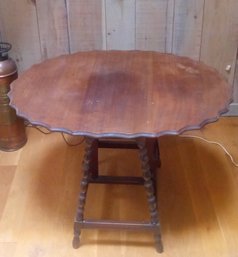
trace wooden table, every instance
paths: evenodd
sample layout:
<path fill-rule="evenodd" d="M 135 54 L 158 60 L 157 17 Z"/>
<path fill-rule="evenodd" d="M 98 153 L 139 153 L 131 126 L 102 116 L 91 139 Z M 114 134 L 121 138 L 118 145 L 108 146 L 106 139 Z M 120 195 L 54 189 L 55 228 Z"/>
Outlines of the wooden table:
<path fill-rule="evenodd" d="M 226 112 L 230 102 L 231 90 L 226 81 L 213 69 L 203 64 L 184 57 L 154 52 L 138 51 L 91 51 L 62 56 L 35 65 L 19 77 L 11 86 L 11 91 L 9 95 L 11 104 L 16 110 L 18 115 L 28 120 L 31 124 L 45 127 L 51 131 L 56 131 L 85 136 L 86 144 L 80 195 L 74 229 L 74 237 L 73 244 L 76 249 L 79 245 L 79 237 L 81 228 L 119 228 L 152 230 L 155 236 L 156 248 L 159 253 L 163 250 L 156 202 L 155 185 L 156 165 L 159 165 L 159 150 L 156 139 L 162 135 L 179 134 L 187 130 L 198 129 L 207 123 L 216 121 L 222 113 Z M 135 222 L 106 221 L 90 220 L 84 219 L 84 207 L 89 182 L 96 183 L 115 183 L 144 184 L 147 195 L 149 205 L 151 220 L 143 223 Z M 99 176 L 97 164 L 97 152 L 99 147 L 139 148 L 143 174 L 142 178 L 126 177 L 111 177 Z"/>

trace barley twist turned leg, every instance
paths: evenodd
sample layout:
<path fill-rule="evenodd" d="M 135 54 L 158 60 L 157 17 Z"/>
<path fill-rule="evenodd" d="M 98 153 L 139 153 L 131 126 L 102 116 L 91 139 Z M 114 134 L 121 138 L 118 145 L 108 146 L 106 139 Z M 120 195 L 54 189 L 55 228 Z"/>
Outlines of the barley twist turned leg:
<path fill-rule="evenodd" d="M 82 177 L 79 197 L 77 210 L 76 219 L 74 223 L 74 231 L 73 246 L 75 249 L 79 247 L 80 241 L 80 233 L 81 233 L 80 229 L 80 225 L 83 221 L 84 215 L 84 210 L 87 192 L 90 173 L 90 167 L 92 159 L 93 145 L 94 139 L 92 138 L 86 138 L 85 143 L 86 141 L 85 153 L 83 163 L 83 177 Z"/>
<path fill-rule="evenodd" d="M 145 182 L 144 183 L 145 188 L 149 205 L 150 214 L 151 218 L 151 222 L 156 228 L 154 234 L 156 250 L 160 253 L 163 252 L 163 247 L 161 239 L 160 225 L 159 221 L 157 208 L 156 197 L 154 188 L 153 183 L 151 169 L 150 164 L 147 147 L 146 146 L 146 139 L 138 139 L 137 142 L 139 150 L 140 157 L 142 165 L 143 177 Z"/>

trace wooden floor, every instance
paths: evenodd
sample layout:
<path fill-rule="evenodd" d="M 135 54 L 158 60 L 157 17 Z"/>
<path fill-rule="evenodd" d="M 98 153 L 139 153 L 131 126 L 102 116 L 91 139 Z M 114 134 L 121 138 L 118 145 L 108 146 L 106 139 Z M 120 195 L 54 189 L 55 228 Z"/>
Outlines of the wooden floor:
<path fill-rule="evenodd" d="M 78 256 L 85 257 L 96 256 L 101 257 L 128 256 L 132 257 L 149 256 L 159 256 L 154 250 L 152 234 L 146 232 L 139 232 L 84 230 L 82 234 L 82 247 L 75 251 L 71 246 L 73 224 L 81 175 L 81 165 L 83 153 L 83 145 L 75 147 L 70 147 L 65 144 L 60 134 L 45 135 L 34 129 L 28 128 L 28 145 L 18 151 L 10 153 L 0 152 L 0 257 L 71 257 Z M 184 138 L 176 136 L 160 137 L 162 166 L 159 172 L 158 187 L 158 198 L 164 248 L 164 252 L 160 257 L 238 257 L 238 170 L 220 148 L 197 139 Z M 94 218 L 143 220 L 149 217 L 143 186 L 133 186 L 91 185 L 89 189 L 89 196 L 86 208 L 87 217 Z M 218 141 L 225 145 L 238 162 L 238 118 L 223 118 L 218 122 L 207 126 L 200 131 L 187 132 L 187 134 L 203 136 L 208 139 Z M 100 154 L 100 167 L 105 173 L 124 174 L 140 174 L 140 165 L 136 150 L 102 150 Z"/>

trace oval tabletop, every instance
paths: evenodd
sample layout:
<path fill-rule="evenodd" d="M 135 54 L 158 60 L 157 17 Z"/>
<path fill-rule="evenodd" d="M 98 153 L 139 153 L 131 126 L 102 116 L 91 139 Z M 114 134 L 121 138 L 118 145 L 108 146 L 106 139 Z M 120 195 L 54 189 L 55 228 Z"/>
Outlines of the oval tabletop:
<path fill-rule="evenodd" d="M 33 66 L 12 83 L 9 95 L 11 104 L 16 110 L 18 115 L 28 120 L 33 124 L 43 126 L 52 131 L 59 131 L 71 134 L 98 137 L 119 137 L 130 138 L 143 136 L 148 137 L 155 137 L 167 134 L 178 134 L 186 130 L 201 128 L 205 124 L 217 120 L 220 115 L 227 110 L 231 95 L 231 88 L 218 72 L 202 63 L 194 61 L 188 58 L 154 52 L 142 51 L 91 51 L 61 56 Z"/>

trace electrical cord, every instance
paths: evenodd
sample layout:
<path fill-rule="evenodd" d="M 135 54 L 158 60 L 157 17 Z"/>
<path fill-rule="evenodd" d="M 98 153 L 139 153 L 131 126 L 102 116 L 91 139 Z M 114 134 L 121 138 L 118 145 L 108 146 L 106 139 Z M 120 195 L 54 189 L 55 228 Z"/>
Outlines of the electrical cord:
<path fill-rule="evenodd" d="M 84 136 L 78 143 L 73 144 L 69 143 L 69 142 L 66 138 L 64 133 L 61 133 L 62 136 L 66 144 L 70 146 L 78 146 L 82 144 L 85 140 Z"/>
<path fill-rule="evenodd" d="M 214 141 L 208 140 L 202 137 L 193 135 L 179 135 L 180 137 L 187 138 L 191 138 L 200 139 L 200 140 L 210 144 L 213 144 L 219 146 L 229 157 L 231 161 L 235 167 L 238 167 L 238 163 L 235 161 L 233 157 L 229 152 L 221 143 Z M 64 133 L 61 133 L 63 139 L 67 145 L 72 147 L 73 146 L 78 146 L 82 144 L 85 140 L 84 136 L 78 143 L 74 144 L 69 143 L 69 142 L 66 138 Z M 46 129 L 44 129 L 48 131 L 45 131 L 41 128 L 37 127 L 39 126 L 34 126 L 29 123 L 26 123 L 27 128 L 28 127 L 32 127 L 43 133 L 47 135 L 52 133 L 52 132 Z"/>
<path fill-rule="evenodd" d="M 42 133 L 47 135 L 53 133 L 45 128 L 42 128 L 38 126 L 31 125 L 30 123 L 26 123 L 27 128 L 28 127 L 31 127 L 36 129 Z M 75 146 L 79 146 L 80 145 L 84 142 L 85 138 L 84 137 L 77 143 L 73 144 L 69 143 L 69 142 L 66 138 L 64 133 L 61 133 L 61 135 L 64 141 L 67 145 L 71 147 Z"/>
<path fill-rule="evenodd" d="M 192 138 L 199 139 L 207 143 L 216 145 L 220 147 L 229 157 L 231 161 L 235 167 L 238 167 L 238 163 L 236 161 L 235 162 L 233 157 L 229 152 L 222 144 L 215 141 L 208 140 L 202 137 L 193 135 L 180 135 L 180 137 L 188 138 Z"/>

